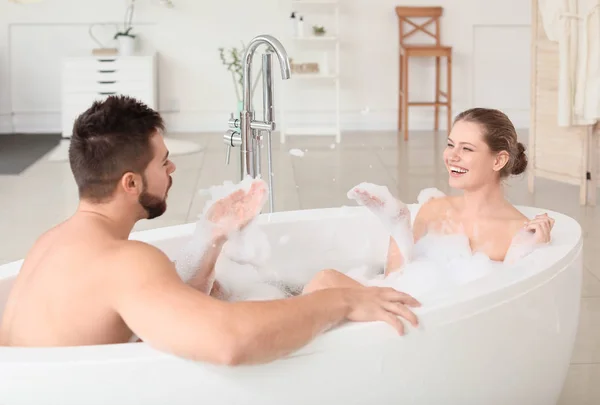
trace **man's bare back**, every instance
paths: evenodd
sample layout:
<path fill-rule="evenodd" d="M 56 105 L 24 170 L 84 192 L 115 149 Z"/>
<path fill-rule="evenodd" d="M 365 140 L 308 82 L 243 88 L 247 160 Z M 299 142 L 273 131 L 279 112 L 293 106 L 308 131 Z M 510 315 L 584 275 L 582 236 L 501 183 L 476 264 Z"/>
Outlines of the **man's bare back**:
<path fill-rule="evenodd" d="M 111 259 L 121 246 L 131 242 L 117 239 L 92 215 L 83 214 L 70 219 L 47 232 L 35 243 L 24 262 L 18 279 L 13 287 L 0 332 L 0 345 L 10 345 L 15 341 L 20 346 L 88 345 L 127 342 L 133 333 L 112 307 L 109 295 L 118 272 L 128 270 L 119 268 L 119 263 Z"/>

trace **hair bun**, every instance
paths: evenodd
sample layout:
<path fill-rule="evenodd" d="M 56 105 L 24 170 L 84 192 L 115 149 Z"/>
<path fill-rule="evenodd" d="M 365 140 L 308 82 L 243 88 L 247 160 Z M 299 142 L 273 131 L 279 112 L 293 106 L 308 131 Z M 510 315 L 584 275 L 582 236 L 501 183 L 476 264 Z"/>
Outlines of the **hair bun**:
<path fill-rule="evenodd" d="M 522 173 L 526 170 L 528 164 L 528 160 L 525 152 L 526 148 L 521 142 L 517 142 L 517 151 L 515 159 L 512 170 L 512 175 L 518 175 Z"/>

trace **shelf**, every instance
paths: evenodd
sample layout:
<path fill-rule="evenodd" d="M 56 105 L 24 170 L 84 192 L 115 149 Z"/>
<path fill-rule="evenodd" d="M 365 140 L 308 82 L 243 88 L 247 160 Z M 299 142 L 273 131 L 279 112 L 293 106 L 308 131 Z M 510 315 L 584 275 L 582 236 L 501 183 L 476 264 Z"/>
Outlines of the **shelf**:
<path fill-rule="evenodd" d="M 286 136 L 301 135 L 321 135 L 326 136 L 337 135 L 338 131 L 336 127 L 330 126 L 332 127 L 293 127 L 287 128 L 283 130 Z"/>
<path fill-rule="evenodd" d="M 322 68 L 320 72 L 310 73 L 300 73 L 301 69 L 296 73 L 292 73 L 292 79 L 301 82 L 296 86 L 289 87 L 292 94 L 288 96 L 283 95 L 281 99 L 295 100 L 293 92 L 300 91 L 307 86 L 329 92 L 334 92 L 332 118 L 321 124 L 310 120 L 301 119 L 294 114 L 285 107 L 285 100 L 282 104 L 281 112 L 280 139 L 281 143 L 285 143 L 288 136 L 331 136 L 337 144 L 341 142 L 340 108 L 341 72 L 340 54 L 341 50 L 340 19 L 341 0 L 290 0 L 291 10 L 304 17 L 304 25 L 300 35 L 291 35 L 286 38 L 294 44 L 299 54 L 307 52 L 321 53 Z M 314 24 L 324 25 L 326 31 L 321 35 L 315 35 L 313 29 L 313 21 L 309 14 L 316 14 Z M 298 56 L 294 63 L 305 59 L 312 60 L 312 58 Z M 287 126 L 287 122 L 299 124 Z M 332 58 L 330 52 L 335 53 Z"/>
<path fill-rule="evenodd" d="M 291 78 L 293 79 L 306 80 L 312 80 L 331 79 L 337 79 L 339 75 L 333 74 L 322 74 L 302 73 L 293 73 Z"/>
<path fill-rule="evenodd" d="M 294 6 L 311 5 L 338 5 L 340 1 L 334 0 L 294 0 L 290 3 Z"/>
<path fill-rule="evenodd" d="M 325 42 L 335 42 L 339 39 L 335 36 L 322 36 L 306 35 L 308 36 L 298 37 L 292 37 L 293 40 L 298 41 L 306 41 Z"/>

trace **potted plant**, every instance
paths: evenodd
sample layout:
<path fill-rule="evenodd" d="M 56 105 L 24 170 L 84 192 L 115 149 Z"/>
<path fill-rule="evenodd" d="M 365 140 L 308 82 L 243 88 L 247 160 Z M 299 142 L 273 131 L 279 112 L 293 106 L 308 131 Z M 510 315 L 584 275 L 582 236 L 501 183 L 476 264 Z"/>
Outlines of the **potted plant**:
<path fill-rule="evenodd" d="M 315 25 L 311 28 L 313 28 L 313 34 L 316 36 L 324 36 L 326 33 L 326 31 L 324 27 L 322 26 Z"/>
<path fill-rule="evenodd" d="M 136 36 L 130 33 L 133 27 L 129 27 L 124 31 L 119 31 L 115 34 L 114 39 L 118 40 L 118 44 L 119 54 L 126 56 L 133 54 L 135 49 L 135 40 Z"/>
<path fill-rule="evenodd" d="M 245 51 L 245 46 L 242 42 L 242 48 L 238 49 L 234 47 L 226 50 L 226 49 L 222 47 L 218 48 L 221 61 L 223 64 L 231 74 L 238 105 L 238 111 L 241 111 L 243 92 L 243 62 L 242 62 Z M 262 70 L 259 70 L 251 89 L 252 96 L 262 74 Z"/>
<path fill-rule="evenodd" d="M 132 24 L 132 20 L 135 6 L 135 0 L 131 0 L 125 14 L 125 19 L 123 27 L 123 30 L 118 31 L 114 36 L 118 43 L 119 54 L 125 56 L 134 54 L 135 49 L 135 43 L 136 35 L 131 33 L 133 28 Z"/>

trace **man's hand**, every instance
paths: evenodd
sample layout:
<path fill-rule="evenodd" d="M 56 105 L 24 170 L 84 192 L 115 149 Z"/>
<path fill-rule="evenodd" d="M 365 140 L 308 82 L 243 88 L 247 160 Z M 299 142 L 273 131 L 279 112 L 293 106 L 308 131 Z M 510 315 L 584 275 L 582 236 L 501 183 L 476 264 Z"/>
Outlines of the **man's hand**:
<path fill-rule="evenodd" d="M 398 316 L 402 317 L 409 321 L 414 327 L 418 326 L 418 321 L 416 316 L 407 306 L 419 307 L 420 303 L 414 298 L 407 294 L 398 291 L 392 288 L 372 287 L 362 287 L 358 288 L 347 288 L 346 297 L 350 305 L 350 311 L 347 320 L 361 322 L 378 321 L 382 321 L 386 322 L 395 328 L 401 336 L 404 334 L 404 326 Z"/>
<path fill-rule="evenodd" d="M 253 180 L 252 184 L 248 192 L 244 190 L 238 190 L 215 202 L 209 209 L 206 214 L 206 219 L 215 225 L 216 237 L 226 236 L 230 233 L 242 229 L 252 221 L 260 212 L 266 201 L 267 191 L 267 186 L 265 182 L 261 180 Z"/>

